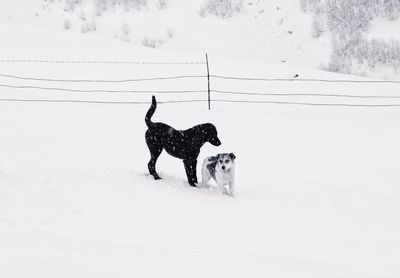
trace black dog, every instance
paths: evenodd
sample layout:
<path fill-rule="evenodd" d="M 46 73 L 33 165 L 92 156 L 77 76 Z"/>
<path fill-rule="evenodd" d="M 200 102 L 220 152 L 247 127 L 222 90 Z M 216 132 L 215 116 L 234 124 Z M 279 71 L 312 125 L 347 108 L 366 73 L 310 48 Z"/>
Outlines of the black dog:
<path fill-rule="evenodd" d="M 183 159 L 185 169 L 189 184 L 194 187 L 196 183 L 198 183 L 196 170 L 197 162 L 197 158 L 200 152 L 200 148 L 207 142 L 208 142 L 215 146 L 221 145 L 215 126 L 209 123 L 198 125 L 186 130 L 180 131 L 173 128 L 163 123 L 152 123 L 151 118 L 155 111 L 157 104 L 154 95 L 152 98 L 152 104 L 145 117 L 145 121 L 148 128 L 145 135 L 146 142 L 151 154 L 151 158 L 148 167 L 150 174 L 153 175 L 156 180 L 160 179 L 155 169 L 156 162 L 163 149 L 164 149 L 171 155 L 178 158 Z"/>

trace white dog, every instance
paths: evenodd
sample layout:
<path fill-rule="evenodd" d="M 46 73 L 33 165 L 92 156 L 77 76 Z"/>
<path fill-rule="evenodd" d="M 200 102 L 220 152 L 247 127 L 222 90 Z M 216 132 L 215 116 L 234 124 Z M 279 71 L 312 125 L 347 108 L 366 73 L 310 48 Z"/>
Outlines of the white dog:
<path fill-rule="evenodd" d="M 223 153 L 216 156 L 207 157 L 203 162 L 202 171 L 202 186 L 204 187 L 208 181 L 212 178 L 215 180 L 223 194 L 234 196 L 234 188 L 235 166 L 234 161 L 236 157 L 233 153 Z M 229 185 L 229 193 L 227 190 L 225 185 Z"/>

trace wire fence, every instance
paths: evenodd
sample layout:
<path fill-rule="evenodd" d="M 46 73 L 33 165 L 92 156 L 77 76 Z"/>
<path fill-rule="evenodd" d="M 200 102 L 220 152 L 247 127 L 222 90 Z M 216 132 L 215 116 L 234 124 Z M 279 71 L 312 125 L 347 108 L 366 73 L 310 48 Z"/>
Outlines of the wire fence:
<path fill-rule="evenodd" d="M 272 104 L 291 105 L 312 106 L 322 106 L 343 107 L 400 107 L 400 104 L 358 104 L 336 103 L 320 103 L 306 102 L 284 101 L 263 101 L 241 100 L 232 100 L 220 99 L 216 99 L 212 101 L 214 102 L 231 103 L 241 103 L 262 104 Z"/>
<path fill-rule="evenodd" d="M 233 95 L 256 96 L 280 96 L 288 97 L 295 96 L 299 96 L 326 97 L 349 98 L 354 98 L 375 99 L 400 99 L 400 95 L 396 96 L 386 95 L 358 95 L 338 94 L 334 94 L 312 93 L 261 93 L 247 92 L 229 91 L 211 90 L 211 92 L 219 94 Z"/>
<path fill-rule="evenodd" d="M 314 106 L 355 107 L 400 107 L 400 102 L 392 102 L 400 99 L 400 94 L 390 95 L 386 94 L 362 95 L 343 93 L 283 92 L 258 92 L 243 90 L 224 90 L 214 89 L 214 84 L 218 84 L 218 80 L 225 80 L 233 82 L 280 82 L 286 84 L 298 82 L 322 83 L 387 84 L 400 84 L 398 80 L 364 80 L 330 79 L 300 78 L 297 73 L 291 78 L 272 78 L 246 77 L 222 75 L 214 75 L 209 73 L 208 56 L 205 62 L 151 62 L 129 61 L 72 61 L 50 60 L 22 60 L 2 59 L 0 63 L 47 63 L 70 64 L 128 64 L 151 65 L 207 65 L 207 75 L 177 75 L 119 79 L 78 79 L 56 78 L 33 76 L 26 76 L 0 73 L 0 88 L 20 91 L 33 90 L 32 96 L 38 91 L 42 91 L 90 94 L 102 93 L 113 94 L 146 94 L 185 95 L 185 98 L 165 100 L 159 102 L 164 104 L 181 103 L 198 103 L 207 102 L 210 109 L 212 103 L 236 103 Z M 176 81 L 189 79 L 204 83 L 204 89 L 194 90 L 167 90 L 151 89 L 141 90 L 96 88 L 92 89 L 72 88 L 69 86 L 77 83 L 82 84 L 116 84 L 143 83 L 155 81 Z M 149 104 L 149 101 L 122 100 L 64 99 L 52 99 L 36 97 L 32 99 L 24 97 L 20 98 L 12 97 L 10 98 L 0 98 L 0 102 L 32 102 L 65 103 L 110 104 Z M 310 101 L 309 98 L 323 98 L 329 100 L 341 100 L 346 99 L 353 101 L 349 103 L 337 102 L 320 102 Z M 191 96 L 194 94 L 202 98 L 187 99 L 186 94 Z M 358 99 L 368 100 L 368 103 L 353 102 Z M 266 99 L 271 97 L 285 98 L 285 100 Z M 49 82 L 59 84 L 56 86 L 47 86 Z M 36 84 L 18 84 L 22 82 L 33 82 Z M 307 101 L 297 99 L 307 97 Z M 241 96 L 243 99 L 236 98 Z"/>
<path fill-rule="evenodd" d="M 396 80 L 361 80 L 339 79 L 326 79 L 304 78 L 300 78 L 296 77 L 292 78 L 263 78 L 241 77 L 225 76 L 219 75 L 210 75 L 210 77 L 220 79 L 230 80 L 251 81 L 255 81 L 278 82 L 314 82 L 337 83 L 381 83 L 396 84 L 400 84 L 400 81 Z"/>
<path fill-rule="evenodd" d="M 17 89 L 32 89 L 50 91 L 58 91 L 76 93 L 121 93 L 144 94 L 154 94 L 155 92 L 159 94 L 174 94 L 203 93 L 207 93 L 207 90 L 163 90 L 165 91 L 160 90 L 154 91 L 156 90 L 117 90 L 95 89 L 87 89 L 89 90 L 81 89 L 74 89 L 59 87 L 46 87 L 40 86 L 20 85 L 22 86 L 16 85 L 0 84 L 0 87 L 4 88 Z"/>
<path fill-rule="evenodd" d="M 68 99 L 21 99 L 7 98 L 5 99 L 0 99 L 1 102 L 33 102 L 56 103 L 73 103 L 96 104 L 111 104 L 124 105 L 141 104 L 145 104 L 147 105 L 152 103 L 149 101 L 113 101 L 91 100 L 78 100 L 72 99 L 74 100 Z M 202 100 L 198 99 L 200 100 L 178 100 L 156 101 L 161 104 L 187 103 L 206 102 L 208 101 L 206 100 Z"/>
<path fill-rule="evenodd" d="M 263 101 L 241 100 L 214 99 L 213 102 L 218 103 L 234 103 L 265 104 L 294 105 L 301 106 L 310 106 L 343 107 L 374 107 L 378 108 L 389 107 L 400 107 L 400 104 L 357 104 L 335 103 L 322 103 L 302 102 L 280 101 Z M 53 103 L 71 103 L 94 104 L 103 104 L 126 105 L 148 105 L 152 103 L 149 101 L 113 101 L 91 100 L 52 99 L 21 99 L 8 98 L 4 99 L 0 99 L 0 102 L 12 102 Z M 174 100 L 158 101 L 159 104 L 167 104 L 190 103 L 208 103 L 208 100 L 202 99 L 192 99 L 190 100 Z"/>
<path fill-rule="evenodd" d="M 140 82 L 152 81 L 173 80 L 179 79 L 196 78 L 205 78 L 208 76 L 202 75 L 189 75 L 171 76 L 155 77 L 141 78 L 123 79 L 117 80 L 95 79 L 62 79 L 46 78 L 34 77 L 20 76 L 4 74 L 0 74 L 0 77 L 10 78 L 14 79 L 23 80 L 37 81 L 52 82 L 76 83 L 117 83 Z"/>
<path fill-rule="evenodd" d="M 64 79 L 46 78 L 27 76 L 22 76 L 6 74 L 1 74 L 0 72 L 0 77 L 22 80 L 56 82 L 81 83 L 116 83 L 139 82 L 165 80 L 183 79 L 192 78 L 198 78 L 203 79 L 207 78 L 207 75 L 189 75 L 167 76 L 156 77 L 140 78 L 121 79 L 117 80 L 97 79 Z M 396 80 L 356 80 L 330 79 L 321 79 L 299 78 L 261 78 L 241 77 L 237 77 L 217 75 L 209 75 L 210 78 L 230 80 L 245 81 L 254 81 L 277 82 L 315 82 L 338 83 L 362 83 L 369 84 L 367 83 L 383 84 L 385 83 L 390 84 L 400 84 L 400 81 Z"/>
<path fill-rule="evenodd" d="M 205 62 L 195 62 L 191 61 L 173 62 L 168 61 L 164 62 L 156 61 L 157 62 L 139 61 L 112 61 L 80 60 L 46 60 L 24 59 L 0 59 L 0 63 L 33 63 L 64 64 L 125 64 L 148 65 L 205 65 Z"/>

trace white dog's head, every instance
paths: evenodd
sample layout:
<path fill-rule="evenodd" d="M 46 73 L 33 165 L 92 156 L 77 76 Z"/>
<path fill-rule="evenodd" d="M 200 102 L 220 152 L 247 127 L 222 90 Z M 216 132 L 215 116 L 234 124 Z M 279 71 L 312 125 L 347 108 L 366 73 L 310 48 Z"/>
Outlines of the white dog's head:
<path fill-rule="evenodd" d="M 229 172 L 234 166 L 234 161 L 236 158 L 236 156 L 232 153 L 223 153 L 221 154 L 216 155 L 218 156 L 212 157 L 215 159 L 216 163 L 216 170 L 218 171 L 225 172 Z"/>

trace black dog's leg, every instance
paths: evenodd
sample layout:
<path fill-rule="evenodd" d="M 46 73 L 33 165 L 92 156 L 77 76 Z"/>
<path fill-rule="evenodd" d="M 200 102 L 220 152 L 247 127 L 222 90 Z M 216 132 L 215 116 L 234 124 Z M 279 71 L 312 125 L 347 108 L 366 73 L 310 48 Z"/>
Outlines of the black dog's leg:
<path fill-rule="evenodd" d="M 157 173 L 156 170 L 155 166 L 159 155 L 158 153 L 158 156 L 153 156 L 153 153 L 152 156 L 148 164 L 149 173 L 153 176 L 155 180 L 157 180 L 161 179 Z"/>
<path fill-rule="evenodd" d="M 148 164 L 148 168 L 149 172 L 154 178 L 156 180 L 157 180 L 161 179 L 157 173 L 155 168 L 157 160 L 161 153 L 163 149 L 162 146 L 159 145 L 151 139 L 153 137 L 149 136 L 146 136 L 146 142 L 150 151 L 151 155 L 151 158 Z"/>
<path fill-rule="evenodd" d="M 192 186 L 196 187 L 197 180 L 196 171 L 197 160 L 186 160 L 182 161 L 184 162 L 185 169 L 188 181 L 188 183 Z"/>
<path fill-rule="evenodd" d="M 193 160 L 192 162 L 193 178 L 193 179 L 196 184 L 198 183 L 197 174 L 197 160 Z"/>

